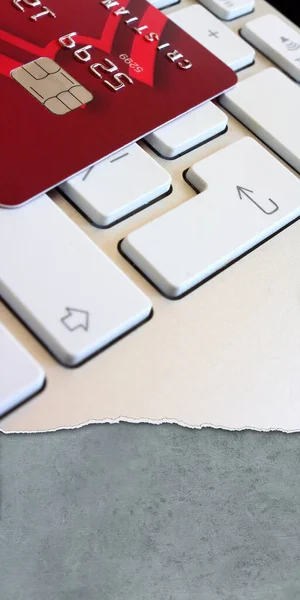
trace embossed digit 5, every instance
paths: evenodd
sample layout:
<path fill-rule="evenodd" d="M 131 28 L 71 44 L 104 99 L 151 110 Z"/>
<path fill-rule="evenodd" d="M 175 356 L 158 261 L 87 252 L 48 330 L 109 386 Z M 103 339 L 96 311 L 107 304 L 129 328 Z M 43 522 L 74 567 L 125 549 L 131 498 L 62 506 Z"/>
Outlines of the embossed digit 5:
<path fill-rule="evenodd" d="M 114 81 L 115 81 L 120 85 L 114 85 L 110 82 L 108 80 L 104 80 L 104 82 L 108 87 L 114 91 L 118 91 L 126 86 L 125 82 L 132 84 L 134 83 L 132 79 L 127 75 L 123 73 L 118 73 L 113 76 Z"/>
<path fill-rule="evenodd" d="M 103 63 L 98 63 L 102 70 L 109 73 L 113 73 L 118 70 L 118 68 L 113 62 L 106 58 L 104 58 L 103 61 L 104 63 L 105 61 L 106 65 L 101 64 Z"/>

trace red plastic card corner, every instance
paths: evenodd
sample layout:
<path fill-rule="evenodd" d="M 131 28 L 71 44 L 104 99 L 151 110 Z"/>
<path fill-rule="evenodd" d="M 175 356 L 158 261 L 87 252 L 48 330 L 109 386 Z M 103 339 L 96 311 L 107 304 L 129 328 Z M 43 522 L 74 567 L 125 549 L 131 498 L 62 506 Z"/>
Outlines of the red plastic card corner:
<path fill-rule="evenodd" d="M 0 13 L 1 169 L 1 192 L 0 205 L 14 207 L 26 202 L 121 148 L 139 139 L 165 123 L 232 88 L 237 80 L 236 74 L 218 59 L 145 0 L 86 0 L 77 4 L 72 0 L 48 0 L 47 8 L 38 0 L 6 0 L 1 3 Z"/>

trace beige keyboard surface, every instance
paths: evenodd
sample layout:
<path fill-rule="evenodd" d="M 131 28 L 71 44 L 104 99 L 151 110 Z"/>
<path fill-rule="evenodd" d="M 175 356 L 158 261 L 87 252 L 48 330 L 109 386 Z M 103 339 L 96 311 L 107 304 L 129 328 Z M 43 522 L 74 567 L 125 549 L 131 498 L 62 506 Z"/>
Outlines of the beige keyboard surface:
<path fill-rule="evenodd" d="M 20 245 L 32 266 L 29 276 L 10 268 L 9 251 L 6 249 L 4 302 L 0 302 L 0 376 L 0 431 L 44 431 L 77 426 L 96 421 L 173 422 L 192 427 L 211 426 L 231 429 L 300 430 L 300 221 L 300 30 L 263 0 L 241 0 L 184 0 L 176 4 L 170 0 L 153 0 L 153 4 L 238 72 L 239 84 L 234 90 L 149 135 L 147 139 L 122 150 L 53 191 L 21 209 L 6 212 L 0 222 L 0 236 L 9 250 L 9 230 L 13 218 Z M 24 229 L 20 212 L 31 210 L 37 227 L 29 235 Z M 48 307 L 54 305 L 59 319 L 50 318 Z M 37 294 L 33 283 L 38 279 L 42 283 Z M 99 256 L 94 244 L 103 251 Z"/>

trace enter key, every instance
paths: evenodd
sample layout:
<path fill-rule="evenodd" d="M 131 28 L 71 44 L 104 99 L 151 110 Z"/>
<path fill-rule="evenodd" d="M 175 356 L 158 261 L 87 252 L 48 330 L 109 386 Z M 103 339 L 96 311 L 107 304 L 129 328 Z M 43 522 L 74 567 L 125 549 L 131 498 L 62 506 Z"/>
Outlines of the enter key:
<path fill-rule="evenodd" d="M 269 237 L 300 216 L 300 180 L 258 143 L 252 139 L 247 137 L 193 165 L 188 171 L 186 176 L 189 183 L 201 193 L 129 235 L 121 244 L 122 251 L 161 291 L 165 295 L 173 299 L 180 297 Z"/>

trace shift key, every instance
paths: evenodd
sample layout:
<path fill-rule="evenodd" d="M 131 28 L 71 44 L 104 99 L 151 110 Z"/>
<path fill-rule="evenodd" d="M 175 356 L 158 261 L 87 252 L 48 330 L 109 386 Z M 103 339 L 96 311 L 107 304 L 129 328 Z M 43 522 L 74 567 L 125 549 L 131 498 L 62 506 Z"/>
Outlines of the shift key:
<path fill-rule="evenodd" d="M 0 209 L 0 293 L 4 300 L 35 334 L 59 361 L 66 366 L 76 366 L 144 321 L 149 317 L 152 309 L 150 301 L 127 277 L 55 204 L 47 195 L 42 196 L 19 209 Z"/>

